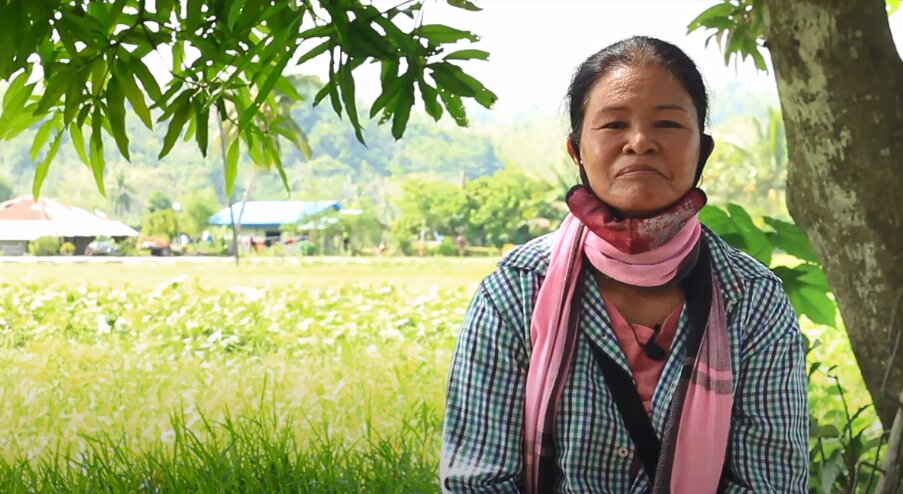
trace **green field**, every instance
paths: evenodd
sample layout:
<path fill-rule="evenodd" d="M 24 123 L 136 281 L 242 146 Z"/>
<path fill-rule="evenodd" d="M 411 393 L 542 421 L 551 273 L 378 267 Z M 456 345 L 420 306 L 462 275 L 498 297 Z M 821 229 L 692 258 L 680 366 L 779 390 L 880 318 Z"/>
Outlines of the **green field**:
<path fill-rule="evenodd" d="M 279 259 L 260 263 L 204 265 L 50 264 L 0 265 L 0 486 L 2 492 L 436 492 L 435 482 L 447 368 L 461 319 L 478 281 L 494 267 L 494 259 L 315 259 Z M 806 326 L 807 335 L 823 343 L 809 357 L 843 364 L 831 372 L 840 375 L 850 404 L 868 403 L 845 337 L 839 330 Z M 820 418 L 831 421 L 833 393 L 823 374 L 815 376 L 812 394 Z"/>

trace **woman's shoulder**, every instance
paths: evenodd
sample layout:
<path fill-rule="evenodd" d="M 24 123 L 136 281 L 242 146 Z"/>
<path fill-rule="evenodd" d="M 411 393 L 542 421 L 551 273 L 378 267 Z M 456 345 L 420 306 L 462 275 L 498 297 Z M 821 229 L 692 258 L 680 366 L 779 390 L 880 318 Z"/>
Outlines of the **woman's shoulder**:
<path fill-rule="evenodd" d="M 544 276 L 549 264 L 551 248 L 554 232 L 534 238 L 534 239 L 515 247 L 510 251 L 499 261 L 498 265 L 499 269 L 506 270 L 510 269 L 537 273 Z"/>

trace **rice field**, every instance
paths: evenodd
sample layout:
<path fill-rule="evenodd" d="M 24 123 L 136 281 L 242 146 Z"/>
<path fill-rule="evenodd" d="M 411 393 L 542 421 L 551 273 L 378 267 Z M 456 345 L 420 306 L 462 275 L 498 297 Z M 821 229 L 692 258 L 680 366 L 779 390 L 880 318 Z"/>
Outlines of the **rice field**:
<path fill-rule="evenodd" d="M 477 282 L 494 268 L 495 259 L 371 259 L 285 258 L 243 264 L 146 264 L 0 265 L 0 492 L 434 492 L 447 369 L 461 320 Z M 840 331 L 807 326 L 807 334 L 823 342 L 810 358 L 851 363 L 848 343 Z M 838 368 L 852 402 L 867 400 L 862 386 L 848 368 Z M 831 395 L 816 388 L 812 397 L 826 403 Z"/>

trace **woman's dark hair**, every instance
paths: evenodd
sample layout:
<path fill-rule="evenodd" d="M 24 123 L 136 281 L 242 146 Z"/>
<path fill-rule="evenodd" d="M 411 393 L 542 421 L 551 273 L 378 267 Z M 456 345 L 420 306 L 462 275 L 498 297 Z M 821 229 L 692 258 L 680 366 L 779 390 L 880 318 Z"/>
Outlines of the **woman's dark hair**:
<path fill-rule="evenodd" d="M 582 128 L 589 91 L 599 79 L 613 69 L 650 64 L 658 65 L 672 73 L 682 84 L 692 99 L 698 116 L 700 135 L 702 135 L 707 116 L 708 98 L 704 82 L 694 62 L 677 46 L 655 38 L 640 36 L 636 36 L 613 43 L 591 56 L 578 67 L 572 79 L 567 95 L 571 129 L 570 136 L 575 148 L 579 151 L 580 135 Z"/>

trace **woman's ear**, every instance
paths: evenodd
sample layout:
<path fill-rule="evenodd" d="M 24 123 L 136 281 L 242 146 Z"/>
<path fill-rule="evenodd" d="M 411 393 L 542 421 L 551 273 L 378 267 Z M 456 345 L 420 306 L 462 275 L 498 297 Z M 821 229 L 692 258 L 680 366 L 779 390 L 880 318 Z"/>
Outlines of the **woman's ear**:
<path fill-rule="evenodd" d="M 694 182 L 694 187 L 698 185 L 701 178 L 704 167 L 714 148 L 714 141 L 711 135 L 703 133 L 701 137 L 700 145 L 699 160 L 697 166 Z"/>
<path fill-rule="evenodd" d="M 580 166 L 581 162 L 579 154 L 579 147 L 572 136 L 569 135 L 566 140 L 566 149 L 569 155 L 573 161 L 576 165 Z"/>

